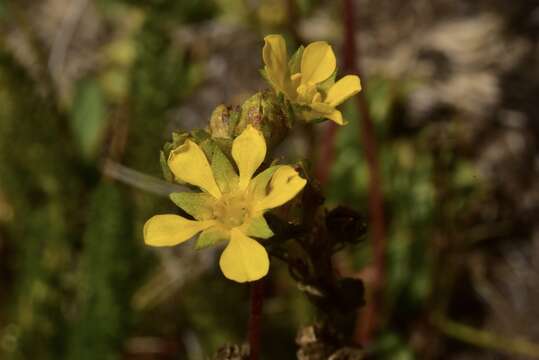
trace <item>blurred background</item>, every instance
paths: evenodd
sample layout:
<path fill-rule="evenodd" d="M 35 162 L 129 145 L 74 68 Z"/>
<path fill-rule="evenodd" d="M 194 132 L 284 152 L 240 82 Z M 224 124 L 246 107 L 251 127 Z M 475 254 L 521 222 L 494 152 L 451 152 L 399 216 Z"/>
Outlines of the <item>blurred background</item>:
<path fill-rule="evenodd" d="M 222 103 L 238 105 L 251 94 L 267 87 L 259 74 L 264 34 L 281 33 L 286 37 L 291 51 L 301 44 L 323 39 L 331 43 L 341 63 L 349 45 L 344 40 L 342 0 L 0 0 L 0 359 L 34 359 L 206 359 L 225 343 L 241 343 L 245 337 L 249 305 L 249 287 L 226 281 L 218 269 L 219 248 L 195 252 L 190 245 L 158 250 L 143 246 L 142 225 L 152 214 L 175 211 L 166 195 L 171 187 L 162 180 L 158 151 L 174 129 L 192 129 L 205 126 L 214 107 Z M 379 330 L 366 350 L 375 359 L 539 359 L 539 5 L 538 1 L 474 0 L 356 0 L 354 9 L 356 57 L 377 140 L 387 240 L 383 300 L 378 308 Z M 329 207 L 344 203 L 367 215 L 369 170 L 364 155 L 359 113 L 354 100 L 344 106 L 349 124 L 327 142 L 328 124 L 298 129 L 278 150 L 293 160 L 308 158 L 316 169 L 329 145 L 334 154 L 324 165 L 329 173 L 323 184 Z M 297 329 L 314 322 L 316 314 L 280 262 L 272 261 L 264 309 L 262 359 L 295 359 Z M 334 265 L 341 274 L 364 278 L 368 290 L 373 239 L 369 236 L 360 245 L 337 254 Z"/>

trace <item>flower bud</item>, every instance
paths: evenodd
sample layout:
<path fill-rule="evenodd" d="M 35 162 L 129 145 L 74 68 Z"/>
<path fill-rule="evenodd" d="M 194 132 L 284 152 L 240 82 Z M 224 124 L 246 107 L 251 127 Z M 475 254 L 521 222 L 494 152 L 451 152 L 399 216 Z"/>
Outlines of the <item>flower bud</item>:
<path fill-rule="evenodd" d="M 234 134 L 234 129 L 236 124 L 239 117 L 239 108 L 235 109 L 232 107 L 228 107 L 222 104 L 215 108 L 211 116 L 209 124 L 209 132 L 213 138 L 232 138 Z"/>
<path fill-rule="evenodd" d="M 291 121 L 285 109 L 286 104 L 271 91 L 265 91 L 257 93 L 243 103 L 241 107 L 241 112 L 238 123 L 235 127 L 234 132 L 235 137 L 239 134 L 250 124 L 262 132 L 270 149 L 279 144 L 285 137 L 288 133 L 291 127 Z"/>

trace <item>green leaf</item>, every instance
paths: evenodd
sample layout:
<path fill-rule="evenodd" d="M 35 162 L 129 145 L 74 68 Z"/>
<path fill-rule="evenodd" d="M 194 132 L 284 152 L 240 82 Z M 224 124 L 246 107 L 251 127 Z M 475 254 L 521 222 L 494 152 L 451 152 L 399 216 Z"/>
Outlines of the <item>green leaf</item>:
<path fill-rule="evenodd" d="M 195 249 L 201 249 L 215 244 L 220 241 L 227 240 L 229 236 L 227 232 L 221 229 L 216 227 L 212 227 L 202 232 L 196 241 Z"/>
<path fill-rule="evenodd" d="M 95 80 L 83 80 L 78 84 L 77 91 L 71 113 L 71 129 L 83 156 L 88 159 L 94 158 L 98 152 L 100 143 L 103 138 L 104 132 L 107 122 L 105 107 L 105 101 L 102 91 Z"/>
<path fill-rule="evenodd" d="M 213 204 L 215 203 L 215 199 L 211 195 L 204 193 L 197 193 L 181 192 L 179 193 L 171 193 L 169 197 L 175 204 L 197 220 L 205 220 L 213 218 Z"/>
<path fill-rule="evenodd" d="M 260 216 L 252 219 L 247 229 L 246 234 L 248 236 L 264 239 L 267 239 L 273 236 L 274 234 L 267 223 L 264 217 Z"/>

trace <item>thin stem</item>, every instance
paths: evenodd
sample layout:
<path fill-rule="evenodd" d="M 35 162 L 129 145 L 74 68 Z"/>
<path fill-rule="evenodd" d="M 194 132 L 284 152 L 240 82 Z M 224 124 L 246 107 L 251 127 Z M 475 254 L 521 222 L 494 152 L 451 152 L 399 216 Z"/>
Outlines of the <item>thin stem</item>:
<path fill-rule="evenodd" d="M 378 312 L 384 286 L 385 274 L 385 251 L 386 247 L 385 234 L 385 219 L 383 205 L 383 199 L 381 187 L 381 178 L 379 166 L 377 145 L 373 122 L 371 117 L 368 103 L 362 90 L 356 98 L 357 106 L 361 116 L 360 129 L 360 137 L 362 142 L 369 171 L 369 182 L 368 186 L 369 196 L 369 217 L 370 229 L 373 241 L 374 259 L 373 264 L 375 276 L 371 285 L 372 294 L 371 298 L 363 312 L 364 316 L 357 321 L 355 339 L 357 343 L 365 343 L 369 342 L 374 331 L 376 331 Z M 345 41 L 344 48 L 344 65 L 348 73 L 358 74 L 358 55 L 355 36 L 356 32 L 355 5 L 353 0 L 343 0 L 344 34 Z M 362 78 L 363 88 L 366 80 Z"/>
<path fill-rule="evenodd" d="M 168 197 L 170 193 L 177 192 L 187 192 L 191 190 L 185 186 L 170 183 L 127 167 L 110 159 L 105 159 L 102 165 L 102 171 L 104 175 L 108 177 L 123 183 L 147 192 L 166 197 Z"/>
<path fill-rule="evenodd" d="M 316 175 L 317 179 L 323 187 L 328 182 L 332 165 L 333 165 L 335 155 L 335 140 L 337 128 L 336 124 L 333 122 L 329 122 L 326 129 L 325 133 L 323 135 L 323 139 L 321 143 L 321 151 L 319 161 L 317 161 L 318 166 L 317 167 Z"/>
<path fill-rule="evenodd" d="M 251 299 L 250 314 L 248 330 L 248 338 L 250 350 L 250 360 L 259 360 L 260 350 L 261 327 L 262 313 L 262 308 L 264 296 L 264 279 L 260 279 L 260 280 L 253 282 L 251 286 Z"/>
<path fill-rule="evenodd" d="M 494 350 L 511 355 L 518 355 L 532 358 L 539 359 L 539 345 L 520 337 L 510 337 L 475 328 L 443 317 L 434 315 L 433 318 L 433 323 L 446 335 L 458 340 L 480 347 Z"/>

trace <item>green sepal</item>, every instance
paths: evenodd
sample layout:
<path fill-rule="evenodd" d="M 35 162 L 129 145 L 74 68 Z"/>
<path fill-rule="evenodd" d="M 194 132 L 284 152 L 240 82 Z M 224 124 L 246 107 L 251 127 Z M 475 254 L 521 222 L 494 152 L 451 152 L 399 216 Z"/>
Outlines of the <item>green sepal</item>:
<path fill-rule="evenodd" d="M 229 236 L 227 232 L 216 227 L 211 227 L 211 228 L 204 230 L 197 239 L 195 245 L 195 249 L 199 250 L 206 247 L 214 245 L 221 241 L 227 240 Z"/>
<path fill-rule="evenodd" d="M 183 144 L 189 135 L 188 133 L 184 132 L 173 132 L 172 135 L 172 140 L 174 147 L 175 148 Z"/>
<path fill-rule="evenodd" d="M 326 96 L 328 91 L 335 83 L 337 71 L 337 69 L 335 69 L 331 76 L 327 79 L 317 85 L 317 89 L 322 92 L 324 97 Z"/>
<path fill-rule="evenodd" d="M 205 193 L 200 193 L 181 192 L 177 193 L 171 193 L 169 196 L 172 201 L 179 207 L 184 210 L 184 211 L 198 220 L 207 220 L 213 218 L 213 205 L 215 202 L 215 198 L 209 194 Z"/>
<path fill-rule="evenodd" d="M 168 160 L 168 157 L 171 151 L 182 145 L 189 136 L 189 134 L 185 132 L 173 132 L 172 135 L 172 141 L 168 142 L 164 144 L 163 149 L 165 160 Z"/>
<path fill-rule="evenodd" d="M 283 108 L 286 111 L 287 125 L 290 128 L 292 128 L 294 124 L 296 119 L 296 115 L 292 104 L 289 100 L 285 100 L 283 96 L 280 100 L 282 101 L 281 104 L 283 104 Z"/>
<path fill-rule="evenodd" d="M 167 163 L 167 159 L 163 150 L 161 150 L 160 153 L 160 163 L 164 179 L 169 182 L 173 182 L 174 180 L 174 176 L 170 170 L 170 169 Z"/>
<path fill-rule="evenodd" d="M 204 152 L 208 160 L 209 163 L 211 159 L 212 159 L 214 150 L 217 146 L 213 141 L 211 138 L 209 138 L 199 142 L 198 144 L 200 147 Z"/>
<path fill-rule="evenodd" d="M 200 143 L 210 138 L 211 137 L 209 133 L 206 131 L 202 129 L 196 129 L 191 132 L 191 135 L 194 139 L 196 143 Z"/>
<path fill-rule="evenodd" d="M 231 136 L 235 133 L 236 129 L 241 117 L 241 108 L 237 107 L 231 111 L 229 117 L 229 135 Z"/>
<path fill-rule="evenodd" d="M 213 138 L 213 140 L 217 146 L 229 160 L 232 158 L 231 151 L 233 140 L 232 139 L 224 138 Z"/>
<path fill-rule="evenodd" d="M 267 73 L 265 69 L 259 69 L 259 72 L 263 79 L 271 85 L 271 83 L 268 78 Z"/>
<path fill-rule="evenodd" d="M 263 215 L 260 216 L 252 219 L 247 228 L 246 233 L 247 236 L 259 238 L 263 239 L 267 239 L 275 235 L 267 223 Z"/>
<path fill-rule="evenodd" d="M 301 45 L 292 56 L 289 61 L 288 66 L 288 67 L 290 71 L 290 75 L 292 75 L 300 72 L 301 62 L 302 57 L 304 49 L 304 45 Z"/>
<path fill-rule="evenodd" d="M 266 196 L 268 184 L 276 170 L 283 165 L 275 165 L 268 168 L 257 175 L 252 181 L 252 187 L 250 190 L 252 194 L 255 199 L 259 199 Z"/>
<path fill-rule="evenodd" d="M 223 193 L 227 193 L 232 191 L 236 187 L 238 183 L 238 176 L 233 166 L 230 161 L 217 145 L 215 145 L 213 151 L 211 165 L 212 171 L 218 186 Z"/>

